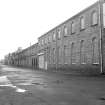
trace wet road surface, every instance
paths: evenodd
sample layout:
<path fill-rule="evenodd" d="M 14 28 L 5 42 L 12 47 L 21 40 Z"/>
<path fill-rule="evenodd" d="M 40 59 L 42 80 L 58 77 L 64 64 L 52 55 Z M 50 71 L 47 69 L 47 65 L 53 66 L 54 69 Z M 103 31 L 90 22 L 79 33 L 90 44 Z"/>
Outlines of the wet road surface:
<path fill-rule="evenodd" d="M 64 75 L 58 73 L 54 73 L 38 71 L 33 70 L 29 69 L 24 69 L 20 68 L 10 67 L 2 65 L 1 69 L 0 70 L 0 105 L 105 105 L 105 78 L 103 75 L 102 77 L 86 76 Z"/>

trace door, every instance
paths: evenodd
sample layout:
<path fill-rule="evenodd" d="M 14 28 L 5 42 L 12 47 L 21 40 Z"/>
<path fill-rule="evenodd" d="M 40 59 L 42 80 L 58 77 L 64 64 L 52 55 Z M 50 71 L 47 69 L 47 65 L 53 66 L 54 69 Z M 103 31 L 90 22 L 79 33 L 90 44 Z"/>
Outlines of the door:
<path fill-rule="evenodd" d="M 39 67 L 40 69 L 44 69 L 44 55 L 39 55 Z"/>

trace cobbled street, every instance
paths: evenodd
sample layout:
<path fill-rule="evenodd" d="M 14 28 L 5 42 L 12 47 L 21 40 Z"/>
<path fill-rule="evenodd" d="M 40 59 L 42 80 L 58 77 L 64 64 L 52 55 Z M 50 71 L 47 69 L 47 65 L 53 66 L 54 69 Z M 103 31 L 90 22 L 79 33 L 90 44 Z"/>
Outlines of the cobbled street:
<path fill-rule="evenodd" d="M 105 77 L 104 75 L 100 76 L 89 76 L 77 75 L 58 73 L 52 72 L 42 71 L 27 69 L 22 68 L 10 67 L 3 65 L 0 68 L 0 105 L 105 105 Z"/>

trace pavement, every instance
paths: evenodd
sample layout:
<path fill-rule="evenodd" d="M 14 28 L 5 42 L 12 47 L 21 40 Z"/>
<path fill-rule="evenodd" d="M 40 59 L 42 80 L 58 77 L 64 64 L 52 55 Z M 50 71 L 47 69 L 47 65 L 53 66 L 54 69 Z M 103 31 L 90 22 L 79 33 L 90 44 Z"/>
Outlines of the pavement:
<path fill-rule="evenodd" d="M 86 76 L 69 74 L 58 73 L 54 72 L 54 73 L 28 69 L 22 68 L 11 67 L 3 65 L 0 68 L 0 105 L 105 105 L 105 76 Z"/>

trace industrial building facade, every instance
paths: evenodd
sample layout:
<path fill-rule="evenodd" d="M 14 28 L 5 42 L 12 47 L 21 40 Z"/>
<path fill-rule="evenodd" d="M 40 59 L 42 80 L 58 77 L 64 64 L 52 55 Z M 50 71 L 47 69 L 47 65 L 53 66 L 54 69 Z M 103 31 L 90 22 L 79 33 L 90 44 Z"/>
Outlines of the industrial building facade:
<path fill-rule="evenodd" d="M 94 74 L 95 73 L 104 73 L 105 63 L 105 46 L 104 48 L 105 42 L 105 16 L 105 5 L 104 0 L 100 0 L 94 4 L 76 15 L 59 25 L 38 38 L 38 43 L 18 53 L 14 56 L 10 57 L 14 63 L 11 63 L 17 65 L 24 66 L 33 67 L 45 70 L 64 70 L 75 71 L 83 73 L 87 73 L 86 72 Z M 34 48 L 33 53 L 35 54 L 32 54 L 32 52 L 30 49 Z"/>

